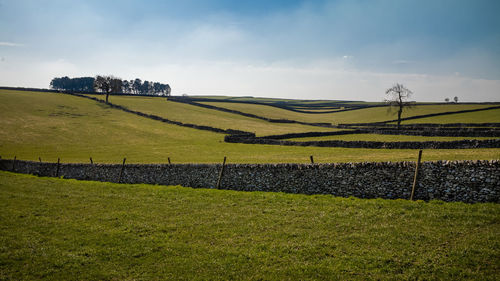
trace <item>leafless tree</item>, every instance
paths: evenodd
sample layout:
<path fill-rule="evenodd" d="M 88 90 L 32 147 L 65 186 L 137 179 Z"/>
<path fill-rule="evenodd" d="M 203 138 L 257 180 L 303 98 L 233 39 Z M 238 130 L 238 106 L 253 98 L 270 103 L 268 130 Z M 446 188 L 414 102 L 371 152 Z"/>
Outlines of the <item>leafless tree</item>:
<path fill-rule="evenodd" d="M 111 93 L 118 93 L 122 91 L 122 80 L 118 78 L 111 76 L 103 76 L 97 75 L 94 81 L 94 88 L 96 91 L 100 91 L 105 93 L 106 95 L 106 103 L 108 103 L 109 95 Z"/>
<path fill-rule="evenodd" d="M 408 99 L 413 93 L 408 89 L 401 84 L 396 83 L 393 87 L 386 90 L 386 97 L 385 102 L 390 105 L 389 109 L 393 108 L 397 108 L 397 114 L 398 118 L 397 125 L 398 130 L 400 129 L 401 119 L 402 114 L 404 109 L 412 106 L 412 102 L 409 102 Z"/>

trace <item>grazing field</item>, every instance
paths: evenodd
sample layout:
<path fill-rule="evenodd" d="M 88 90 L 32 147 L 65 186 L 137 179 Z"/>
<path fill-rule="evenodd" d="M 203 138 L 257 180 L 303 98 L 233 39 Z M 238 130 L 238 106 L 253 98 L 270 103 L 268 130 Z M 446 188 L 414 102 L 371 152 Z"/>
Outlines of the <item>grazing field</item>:
<path fill-rule="evenodd" d="M 222 129 L 233 129 L 246 131 L 255 133 L 259 136 L 290 133 L 290 132 L 297 133 L 313 131 L 333 131 L 336 129 L 309 126 L 297 124 L 292 124 L 270 123 L 266 121 L 235 114 L 208 109 L 187 104 L 169 101 L 165 99 L 144 97 L 123 97 L 113 96 L 111 101 L 115 104 L 121 105 L 133 110 L 155 115 L 172 120 L 187 123 L 209 126 Z"/>
<path fill-rule="evenodd" d="M 500 269 L 500 204 L 474 204 L 372 199 L 336 198 L 325 195 L 310 196 L 278 193 L 242 192 L 145 185 L 125 185 L 46 178 L 0 172 L 0 280 L 132 280 L 141 279 L 198 280 L 314 280 L 332 279 L 365 280 L 395 279 L 450 280 L 497 280 Z"/>
<path fill-rule="evenodd" d="M 440 116 L 430 117 L 412 120 L 402 121 L 402 124 L 430 123 L 492 123 L 500 123 L 500 109 L 492 109 L 490 110 L 481 111 L 477 112 L 459 113 Z"/>
<path fill-rule="evenodd" d="M 87 99 L 62 94 L 50 93 L 0 90 L 0 156 L 4 158 L 14 158 L 38 161 L 39 156 L 44 161 L 56 162 L 59 156 L 63 162 L 88 162 L 91 156 L 96 163 L 119 163 L 127 156 L 127 163 L 166 163 L 169 156 L 174 163 L 210 163 L 219 162 L 227 155 L 229 163 L 307 163 L 311 154 L 317 163 L 334 162 L 397 161 L 415 160 L 417 150 L 360 149 L 352 148 L 292 147 L 265 145 L 233 144 L 223 142 L 224 135 L 205 131 L 171 125 L 130 114 Z M 438 160 L 466 160 L 477 159 L 488 160 L 500 158 L 500 149 L 475 149 L 451 150 L 425 150 L 423 161 Z M 263 127 L 272 123 L 262 123 Z M 110 97 L 111 102 L 116 97 Z"/>
<path fill-rule="evenodd" d="M 321 122 L 337 124 L 342 123 L 362 123 L 379 122 L 396 119 L 395 111 L 389 112 L 387 107 L 374 107 L 341 112 L 313 114 L 296 112 L 271 106 L 239 103 L 203 102 L 206 104 L 226 108 L 269 118 L 281 118 L 306 122 Z M 404 111 L 402 117 L 408 117 L 427 114 L 452 111 L 467 110 L 490 107 L 493 105 L 481 104 L 476 104 L 472 105 L 468 104 L 447 104 L 445 105 L 419 105 Z M 494 115 L 486 115 L 482 122 L 498 122 L 499 117 Z M 421 123 L 420 118 L 414 122 Z"/>

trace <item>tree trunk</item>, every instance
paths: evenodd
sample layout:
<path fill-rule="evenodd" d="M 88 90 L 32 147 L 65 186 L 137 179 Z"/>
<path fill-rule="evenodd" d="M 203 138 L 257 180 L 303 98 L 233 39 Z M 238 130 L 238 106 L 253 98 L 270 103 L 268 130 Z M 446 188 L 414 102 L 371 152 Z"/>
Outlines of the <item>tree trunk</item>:
<path fill-rule="evenodd" d="M 401 107 L 398 111 L 398 117 L 397 126 L 397 130 L 400 130 L 401 119 L 402 111 L 403 111 Z"/>
<path fill-rule="evenodd" d="M 106 93 L 106 104 L 108 104 L 108 101 L 109 93 Z"/>

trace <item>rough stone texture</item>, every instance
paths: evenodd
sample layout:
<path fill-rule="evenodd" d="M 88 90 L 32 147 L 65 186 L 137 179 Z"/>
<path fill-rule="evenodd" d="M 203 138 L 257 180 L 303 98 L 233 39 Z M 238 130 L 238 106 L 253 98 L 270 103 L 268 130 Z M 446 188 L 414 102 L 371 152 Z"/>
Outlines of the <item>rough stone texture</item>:
<path fill-rule="evenodd" d="M 242 134 L 238 135 L 227 135 L 224 137 L 224 141 L 230 143 L 261 144 L 273 145 L 296 146 L 336 147 L 359 148 L 384 149 L 457 149 L 480 148 L 500 148 L 500 138 L 484 140 L 468 140 L 446 141 L 426 141 L 422 142 L 414 141 L 390 142 L 366 141 L 351 141 L 337 140 L 315 141 L 294 141 L 275 139 L 270 139 L 266 137 L 254 137 L 250 134 Z M 345 131 L 341 131 L 336 135 L 345 134 Z"/>
<path fill-rule="evenodd" d="M 221 183 L 221 189 L 252 191 L 268 191 L 311 194 L 330 194 L 335 196 L 367 198 L 409 199 L 415 167 L 415 162 L 386 162 L 382 163 L 299 164 L 227 164 Z M 448 201 L 461 201 L 470 203 L 481 202 L 493 202 L 500 203 L 500 161 L 443 161 L 422 163 L 419 183 L 416 189 L 415 198 L 424 200 L 437 199 Z M 121 183 L 141 183 L 171 185 L 179 185 L 197 188 L 215 188 L 222 164 L 149 164 L 145 165 L 127 164 L 124 169 Z M 59 176 L 72 179 L 118 182 L 122 164 L 60 164 Z M 0 169 L 42 176 L 55 176 L 58 163 L 43 163 L 27 161 L 0 160 Z"/>

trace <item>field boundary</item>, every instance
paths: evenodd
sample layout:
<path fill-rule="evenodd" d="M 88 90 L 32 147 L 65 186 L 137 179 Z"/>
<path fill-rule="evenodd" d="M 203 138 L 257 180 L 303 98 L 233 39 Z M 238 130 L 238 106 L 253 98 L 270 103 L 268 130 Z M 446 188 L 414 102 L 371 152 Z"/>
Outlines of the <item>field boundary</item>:
<path fill-rule="evenodd" d="M 241 191 L 260 191 L 314 194 L 328 194 L 344 197 L 399 199 L 409 199 L 415 170 L 415 162 L 383 162 L 311 164 L 106 164 L 53 163 L 0 159 L 0 170 L 42 176 L 133 184 L 137 183 L 171 185 L 179 185 L 196 188 L 216 188 Z M 490 161 L 447 161 L 423 162 L 419 169 L 419 178 L 414 198 L 423 200 L 438 199 L 445 201 L 460 201 L 469 203 L 484 202 L 500 203 L 500 163 L 497 159 Z"/>
<path fill-rule="evenodd" d="M 227 135 L 224 139 L 225 142 L 233 143 L 256 144 L 271 145 L 294 146 L 334 147 L 355 148 L 384 149 L 461 149 L 484 148 L 500 148 L 500 139 L 482 140 L 468 140 L 446 141 L 425 141 L 421 142 L 417 141 L 388 142 L 368 141 L 350 141 L 336 140 L 314 141 L 292 141 L 276 139 L 272 139 L 267 137 L 256 137 L 245 135 Z M 339 135 L 343 134 L 346 135 L 351 132 L 341 131 L 339 132 L 333 132 L 329 135 Z"/>

